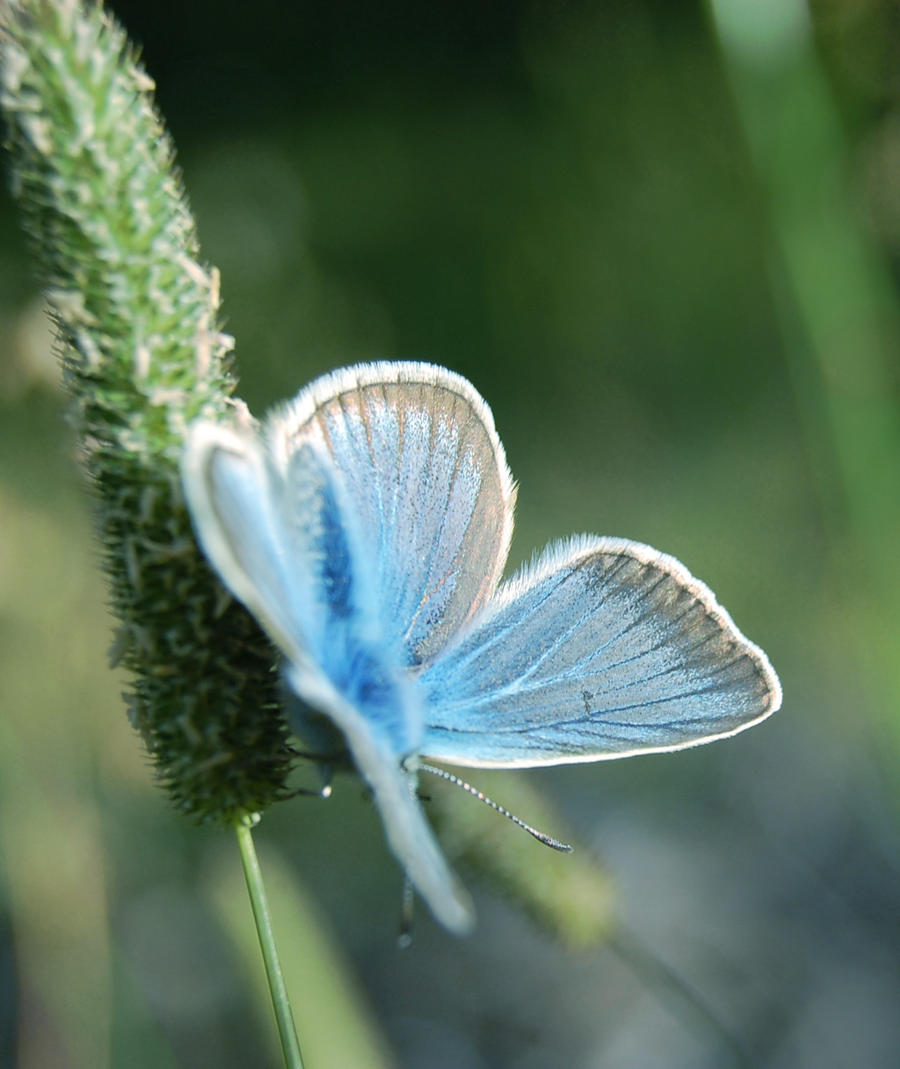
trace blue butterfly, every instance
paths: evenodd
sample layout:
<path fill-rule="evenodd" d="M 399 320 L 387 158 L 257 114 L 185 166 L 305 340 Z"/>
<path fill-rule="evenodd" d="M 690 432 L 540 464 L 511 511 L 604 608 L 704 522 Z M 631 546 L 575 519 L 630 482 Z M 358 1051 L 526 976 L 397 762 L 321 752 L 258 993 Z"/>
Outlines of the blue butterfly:
<path fill-rule="evenodd" d="M 284 679 L 298 699 L 295 727 L 307 736 L 323 723 L 338 730 L 354 763 L 373 793 L 391 848 L 413 884 L 445 927 L 460 933 L 473 924 L 471 901 L 443 857 L 417 798 L 417 768 L 423 756 L 457 765 L 512 768 L 590 761 L 677 749 L 732 735 L 760 721 L 780 706 L 782 688 L 765 654 L 743 636 L 709 590 L 673 558 L 630 540 L 582 536 L 552 544 L 529 565 L 501 584 L 513 527 L 515 488 L 490 410 L 469 382 L 448 370 L 422 363 L 374 363 L 343 369 L 316 380 L 262 425 L 201 422 L 191 427 L 183 459 L 183 481 L 198 540 L 226 587 L 254 614 L 284 656 Z"/>

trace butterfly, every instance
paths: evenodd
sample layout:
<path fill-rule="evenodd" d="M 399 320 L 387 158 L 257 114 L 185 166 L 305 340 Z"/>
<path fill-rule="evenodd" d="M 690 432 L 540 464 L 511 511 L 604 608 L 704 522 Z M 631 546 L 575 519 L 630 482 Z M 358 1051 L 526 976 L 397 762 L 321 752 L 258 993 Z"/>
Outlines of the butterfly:
<path fill-rule="evenodd" d="M 732 735 L 764 719 L 781 704 L 781 685 L 764 652 L 744 637 L 709 589 L 676 560 L 637 541 L 580 535 L 553 544 L 510 578 L 501 582 L 511 540 L 516 489 L 488 406 L 467 379 L 426 363 L 380 362 L 346 368 L 317 379 L 261 424 L 199 422 L 190 427 L 182 460 L 183 485 L 198 541 L 226 588 L 252 612 L 280 651 L 298 733 L 328 749 L 337 733 L 377 804 L 390 848 L 438 920 L 455 933 L 471 928 L 472 903 L 437 844 L 417 796 L 417 769 L 423 757 L 461 766 L 516 768 L 591 761 L 679 749 Z"/>

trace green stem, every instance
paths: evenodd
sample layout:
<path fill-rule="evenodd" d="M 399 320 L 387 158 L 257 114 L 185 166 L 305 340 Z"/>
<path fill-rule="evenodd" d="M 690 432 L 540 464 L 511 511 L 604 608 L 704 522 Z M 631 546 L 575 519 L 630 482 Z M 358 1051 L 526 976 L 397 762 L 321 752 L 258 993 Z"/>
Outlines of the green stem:
<path fill-rule="evenodd" d="M 291 1008 L 277 952 L 269 907 L 261 871 L 252 837 L 252 827 L 257 821 L 257 816 L 251 816 L 238 821 L 235 826 L 246 881 L 252 908 L 285 1063 L 287 1069 L 304 1069 Z"/>

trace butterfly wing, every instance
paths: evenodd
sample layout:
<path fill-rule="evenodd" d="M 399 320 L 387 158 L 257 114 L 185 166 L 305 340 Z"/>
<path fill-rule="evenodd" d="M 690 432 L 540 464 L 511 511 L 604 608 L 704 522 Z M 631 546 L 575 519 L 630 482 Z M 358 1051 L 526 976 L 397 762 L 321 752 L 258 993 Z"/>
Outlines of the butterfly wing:
<path fill-rule="evenodd" d="M 184 483 L 198 539 L 226 585 L 255 615 L 284 655 L 306 675 L 324 674 L 349 701 L 358 703 L 390 738 L 398 756 L 417 748 L 421 737 L 421 711 L 414 701 L 394 693 L 402 665 L 382 639 L 366 561 L 362 559 L 355 522 L 328 458 L 312 443 L 300 441 L 282 466 L 273 463 L 257 435 L 236 432 L 215 424 L 200 424 L 192 428 L 183 460 Z"/>
<path fill-rule="evenodd" d="M 472 926 L 472 912 L 467 895 L 445 861 L 415 796 L 415 778 L 401 766 L 401 755 L 419 746 L 422 726 L 420 695 L 382 641 L 353 520 L 329 461 L 313 444 L 301 440 L 281 465 L 274 465 L 256 435 L 233 431 L 211 423 L 193 427 L 183 459 L 183 479 L 198 538 L 224 583 L 254 614 L 287 658 L 286 679 L 305 704 L 327 716 L 341 731 L 357 769 L 372 790 L 392 850 L 439 920 L 453 931 L 464 932 Z"/>
<path fill-rule="evenodd" d="M 182 481 L 198 541 L 226 586 L 255 615 L 275 643 L 293 663 L 310 664 L 306 625 L 297 610 L 308 602 L 310 577 L 292 564 L 285 542 L 280 506 L 281 476 L 272 469 L 252 429 L 236 430 L 218 424 L 201 422 L 192 427 L 182 458 Z"/>
<path fill-rule="evenodd" d="M 710 590 L 675 560 L 639 543 L 614 539 L 583 538 L 553 546 L 533 565 L 508 581 L 462 635 L 419 677 L 427 713 L 423 754 L 455 764 L 491 767 L 523 767 L 599 760 L 646 752 L 674 750 L 734 734 L 766 717 L 780 706 L 781 686 L 764 653 L 742 635 Z"/>
<path fill-rule="evenodd" d="M 404 647 L 409 663 L 427 662 L 494 592 L 505 564 L 511 535 L 515 490 L 488 406 L 466 380 L 442 368 L 420 363 L 377 363 L 348 368 L 316 380 L 267 422 L 267 442 L 276 463 L 285 464 L 301 442 L 309 442 L 326 451 L 339 471 L 370 562 L 373 596 L 386 640 Z"/>
<path fill-rule="evenodd" d="M 450 930 L 460 934 L 470 931 L 474 923 L 474 913 L 468 893 L 447 864 L 415 794 L 416 777 L 402 767 L 395 752 L 385 743 L 385 737 L 373 731 L 372 722 L 345 699 L 321 676 L 311 677 L 289 667 L 287 671 L 288 682 L 309 704 L 326 712 L 343 734 L 356 767 L 370 788 L 382 819 L 389 846 L 418 892 L 422 895 L 437 919 Z"/>

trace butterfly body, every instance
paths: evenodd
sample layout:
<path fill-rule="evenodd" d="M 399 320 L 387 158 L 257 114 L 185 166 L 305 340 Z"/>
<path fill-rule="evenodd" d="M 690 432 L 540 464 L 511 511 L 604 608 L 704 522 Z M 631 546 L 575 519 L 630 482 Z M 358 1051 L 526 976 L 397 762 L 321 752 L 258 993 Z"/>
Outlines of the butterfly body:
<path fill-rule="evenodd" d="M 300 732 L 310 726 L 309 709 L 322 714 L 338 729 L 357 768 L 372 789 L 390 845 L 419 891 L 446 926 L 461 932 L 472 923 L 468 898 L 445 862 L 415 797 L 417 755 L 465 766 L 518 767 L 596 760 L 683 747 L 736 733 L 768 715 L 780 704 L 780 684 L 763 652 L 744 637 L 707 588 L 672 558 L 627 539 L 580 537 L 551 545 L 535 562 L 501 585 L 511 535 L 515 490 L 489 409 L 468 381 L 427 364 L 383 363 L 349 368 L 317 380 L 255 430 L 202 423 L 192 428 L 183 463 L 184 483 L 199 541 L 227 587 L 255 614 L 283 655 L 285 680 L 298 699 Z"/>

